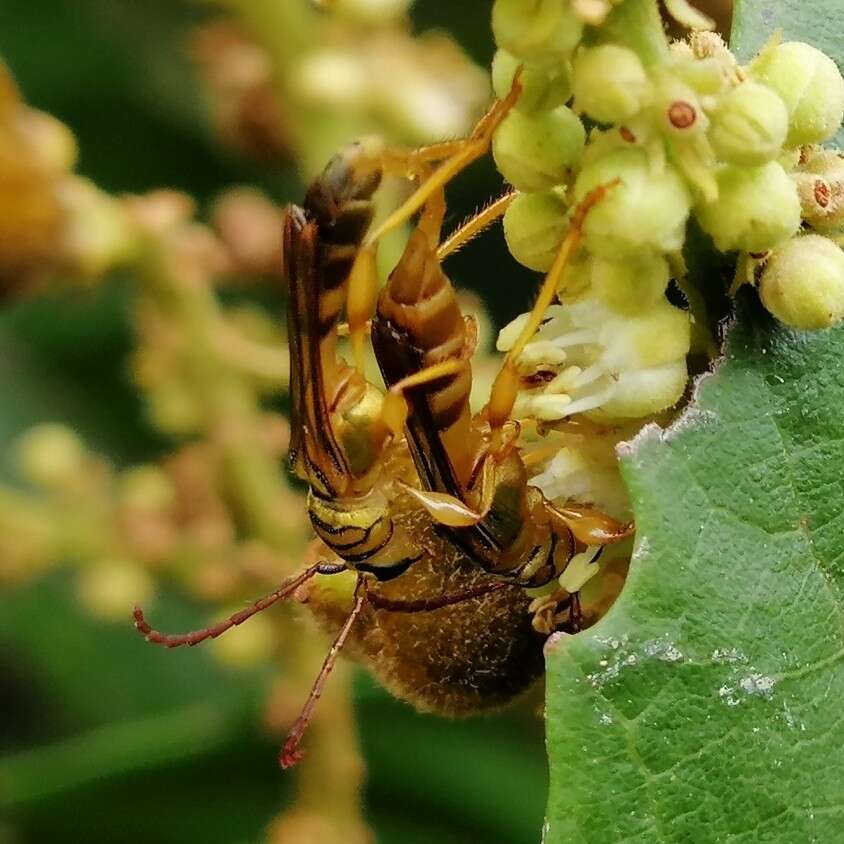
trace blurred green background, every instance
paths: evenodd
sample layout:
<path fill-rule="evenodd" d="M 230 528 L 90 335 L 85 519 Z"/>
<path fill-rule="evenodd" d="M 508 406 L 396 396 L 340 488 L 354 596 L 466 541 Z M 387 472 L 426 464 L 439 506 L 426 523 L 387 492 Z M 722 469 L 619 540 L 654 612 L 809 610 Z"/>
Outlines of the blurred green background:
<path fill-rule="evenodd" d="M 291 782 L 275 765 L 276 743 L 256 726 L 270 679 L 266 672 L 229 672 L 201 651 L 165 653 L 144 646 L 130 626 L 96 624 L 77 607 L 67 574 L 59 572 L 0 597 L 0 843 L 56 842 L 258 842 L 268 821 L 282 809 Z M 297 199 L 302 191 L 293 171 L 270 174 L 220 146 L 209 123 L 196 72 L 185 51 L 190 28 L 209 14 L 207 7 L 174 0 L 4 0 L 0 14 L 0 51 L 30 104 L 58 116 L 76 132 L 81 152 L 80 171 L 111 192 L 140 192 L 164 185 L 191 193 L 201 205 L 228 185 L 259 184 L 277 200 Z M 356 703 L 367 767 L 366 812 L 380 842 L 533 842 L 538 839 L 547 787 L 540 722 L 529 710 L 456 722 L 419 716 L 361 676 L 356 681 Z M 117 280 L 93 293 L 53 294 L 4 308 L 0 320 L 0 473 L 9 476 L 9 445 L 21 431 L 40 421 L 63 421 L 76 429 L 90 445 L 121 465 L 157 458 L 169 444 L 146 423 L 142 405 L 126 374 L 132 340 L 127 314 L 128 282 Z M 449 269 L 460 285 L 478 288 L 498 323 L 523 309 L 533 285 L 520 281 L 513 262 L 505 285 L 496 270 L 507 257 L 500 234 L 490 234 L 483 248 L 456 256 Z M 492 55 L 486 5 L 418 0 L 414 12 L 417 28 L 447 28 L 483 66 Z M 451 215 L 459 220 L 501 184 L 486 161 L 461 180 L 453 196 Z M 208 610 L 175 593 L 162 595 L 156 613 L 175 629 L 199 626 Z"/>

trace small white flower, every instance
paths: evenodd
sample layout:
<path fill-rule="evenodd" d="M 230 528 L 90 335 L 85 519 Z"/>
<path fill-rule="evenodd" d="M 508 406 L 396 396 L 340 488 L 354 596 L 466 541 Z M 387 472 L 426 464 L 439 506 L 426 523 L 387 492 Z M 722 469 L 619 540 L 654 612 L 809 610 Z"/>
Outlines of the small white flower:
<path fill-rule="evenodd" d="M 621 314 L 592 295 L 574 302 L 549 307 L 545 321 L 519 358 L 518 365 L 525 382 L 515 405 L 514 415 L 549 422 L 584 413 L 606 420 L 632 419 L 652 414 L 671 406 L 681 397 L 687 382 L 686 356 L 690 343 L 690 325 L 688 315 L 662 299 L 638 314 Z M 499 336 L 497 347 L 502 352 L 511 348 L 526 318 L 524 314 L 504 328 Z"/>

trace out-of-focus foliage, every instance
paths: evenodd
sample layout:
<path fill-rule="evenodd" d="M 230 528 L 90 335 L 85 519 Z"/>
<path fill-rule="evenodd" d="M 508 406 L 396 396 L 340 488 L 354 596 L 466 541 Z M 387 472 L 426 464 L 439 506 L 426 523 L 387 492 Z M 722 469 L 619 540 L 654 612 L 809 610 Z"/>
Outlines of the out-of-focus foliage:
<path fill-rule="evenodd" d="M 337 146 L 364 131 L 382 130 L 409 144 L 461 132 L 488 97 L 486 77 L 442 34 L 414 42 L 401 23 L 379 30 L 346 18 L 327 22 L 305 3 L 235 2 L 210 5 L 53 0 L 38 7 L 16 0 L 4 5 L 0 50 L 28 104 L 63 121 L 77 138 L 79 177 L 70 175 L 74 152 L 47 145 L 58 190 L 34 199 L 36 241 L 13 240 L 18 252 L 5 303 L 0 319 L 0 439 L 2 443 L 0 669 L 3 744 L 0 750 L 0 840 L 245 841 L 261 839 L 272 816 L 296 807 L 273 832 L 277 840 L 311 842 L 365 840 L 357 810 L 360 767 L 340 673 L 298 778 L 277 772 L 275 735 L 293 720 L 325 647 L 306 622 L 281 608 L 206 652 L 166 653 L 146 647 L 130 627 L 132 600 L 154 596 L 156 616 L 173 629 L 194 627 L 228 611 L 298 565 L 305 550 L 302 505 L 280 470 L 287 437 L 280 406 L 285 366 L 274 230 L 279 203 L 300 197 L 300 176 L 314 171 Z M 380 841 L 531 841 L 540 822 L 546 784 L 539 725 L 531 711 L 454 724 L 413 714 L 360 677 L 355 696 L 367 776 L 365 815 Z M 487 27 L 460 11 L 421 1 L 415 10 L 417 31 L 434 27 L 471 36 L 465 47 L 485 64 L 491 51 Z M 57 126 L 21 105 L 12 89 L 14 154 L 30 159 L 39 149 L 25 131 Z M 336 70 L 339 55 L 348 81 L 374 75 L 383 85 L 350 91 L 344 103 L 321 101 L 320 76 Z M 453 214 L 499 189 L 488 165 L 467 176 L 454 194 Z M 457 258 L 457 279 L 484 287 L 505 246 L 497 238 L 484 260 Z M 296 16 L 287 41 L 269 37 L 287 8 Z M 285 62 L 299 49 L 309 56 L 294 84 Z M 263 193 L 220 193 L 241 183 L 259 187 Z M 109 233 L 107 240 L 72 240 L 79 232 Z M 148 193 L 161 186 L 181 193 Z"/>

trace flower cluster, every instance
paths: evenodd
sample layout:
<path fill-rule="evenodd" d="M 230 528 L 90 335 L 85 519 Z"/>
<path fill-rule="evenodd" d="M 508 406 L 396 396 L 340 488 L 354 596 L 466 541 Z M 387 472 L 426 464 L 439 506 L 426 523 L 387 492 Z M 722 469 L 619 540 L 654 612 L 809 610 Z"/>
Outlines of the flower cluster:
<path fill-rule="evenodd" d="M 601 185 L 611 187 L 583 222 L 583 247 L 560 281 L 557 303 L 518 360 L 523 387 L 515 412 L 547 424 L 581 414 L 603 423 L 621 424 L 644 419 L 673 407 L 686 392 L 693 329 L 711 329 L 685 274 L 684 248 L 690 219 L 707 234 L 718 251 L 737 254 L 737 283 L 757 282 L 762 303 L 775 317 L 795 328 L 825 328 L 844 318 L 844 253 L 839 245 L 844 219 L 844 161 L 839 153 L 819 148 L 838 132 L 844 112 L 844 80 L 834 62 L 811 45 L 774 40 L 743 68 L 718 36 L 704 30 L 708 21 L 682 1 L 665 5 L 681 22 L 696 28 L 688 40 L 668 44 L 654 2 L 632 0 L 623 4 L 539 0 L 495 0 L 493 26 L 498 48 L 492 74 L 497 95 L 506 95 L 518 71 L 522 96 L 497 132 L 492 149 L 500 172 L 520 193 L 505 213 L 504 230 L 511 253 L 524 266 L 543 273 L 551 267 L 579 202 Z M 502 330 L 497 347 L 504 352 L 513 346 L 526 317 L 522 316 Z M 672 281 L 686 297 L 687 309 L 670 303 L 666 294 Z"/>
<path fill-rule="evenodd" d="M 89 181 L 73 172 L 77 157 L 76 140 L 69 128 L 51 115 L 30 107 L 23 102 L 10 73 L 0 61 L 0 298 L 31 294 L 60 272 L 80 283 L 90 282 L 107 268 L 127 260 L 133 247 L 119 204 Z"/>
<path fill-rule="evenodd" d="M 334 153 L 348 143 L 368 134 L 380 134 L 396 142 L 418 145 L 464 134 L 489 100 L 489 76 L 473 63 L 451 36 L 441 32 L 413 33 L 407 15 L 412 0 L 288 0 L 282 3 L 215 0 L 225 15 L 197 29 L 193 50 L 212 97 L 213 117 L 221 135 L 237 149 L 270 164 L 285 156 L 294 159 L 305 177 L 315 176 Z"/>

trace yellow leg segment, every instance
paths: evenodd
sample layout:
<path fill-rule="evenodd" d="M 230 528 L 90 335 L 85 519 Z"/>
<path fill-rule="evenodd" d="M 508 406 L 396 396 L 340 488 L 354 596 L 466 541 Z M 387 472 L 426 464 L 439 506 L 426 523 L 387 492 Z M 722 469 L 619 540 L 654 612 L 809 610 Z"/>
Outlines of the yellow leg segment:
<path fill-rule="evenodd" d="M 365 245 L 376 243 L 384 235 L 410 219 L 437 189 L 442 188 L 467 166 L 485 154 L 490 147 L 494 132 L 515 104 L 521 91 L 520 86 L 516 80 L 507 98 L 496 100 L 486 114 L 481 118 L 468 138 L 427 149 L 428 153 L 432 149 L 453 151 L 431 174 L 408 199 L 367 236 Z M 410 168 L 413 163 L 413 153 L 411 153 Z"/>
<path fill-rule="evenodd" d="M 518 393 L 519 377 L 516 366 L 518 358 L 541 324 L 545 314 L 557 295 L 560 283 L 566 269 L 579 247 L 583 236 L 583 224 L 587 213 L 619 182 L 615 181 L 594 189 L 583 199 L 574 212 L 569 230 L 560 247 L 554 262 L 543 283 L 536 301 L 524 326 L 514 345 L 508 352 L 504 362 L 493 384 L 487 410 L 488 420 L 494 436 L 493 447 L 497 451 L 499 433 L 510 417 Z"/>
<path fill-rule="evenodd" d="M 518 195 L 517 190 L 505 194 L 491 203 L 481 211 L 466 221 L 441 244 L 437 252 L 437 256 L 441 262 L 451 254 L 457 251 L 500 218 Z"/>
<path fill-rule="evenodd" d="M 465 366 L 465 360 L 450 358 L 409 375 L 394 384 L 384 396 L 380 416 L 386 434 L 399 436 L 403 431 L 408 412 L 408 407 L 403 395 L 405 390 L 423 385 L 447 376 L 458 374 Z"/>
<path fill-rule="evenodd" d="M 468 138 L 432 145 L 409 151 L 389 149 L 382 152 L 382 162 L 385 172 L 399 174 L 408 178 L 422 178 L 421 184 L 406 200 L 366 237 L 357 255 L 350 274 L 348 293 L 347 314 L 350 338 L 356 367 L 361 374 L 364 368 L 365 326 L 374 309 L 377 296 L 378 282 L 376 261 L 378 243 L 383 236 L 407 221 L 427 202 L 439 210 L 440 202 L 435 196 L 459 172 L 488 151 L 495 131 L 517 101 L 521 89 L 517 77 L 507 97 L 496 101 L 479 121 Z M 438 212 L 432 211 L 431 220 Z M 433 165 L 439 162 L 439 166 L 432 169 Z"/>
<path fill-rule="evenodd" d="M 365 357 L 366 327 L 375 309 L 378 288 L 377 259 L 377 246 L 362 246 L 357 255 L 350 272 L 346 305 L 348 328 L 356 370 L 363 376 L 365 367 Z"/>

